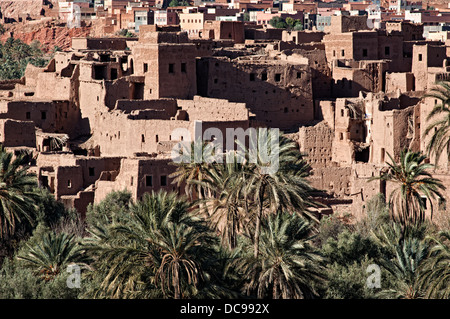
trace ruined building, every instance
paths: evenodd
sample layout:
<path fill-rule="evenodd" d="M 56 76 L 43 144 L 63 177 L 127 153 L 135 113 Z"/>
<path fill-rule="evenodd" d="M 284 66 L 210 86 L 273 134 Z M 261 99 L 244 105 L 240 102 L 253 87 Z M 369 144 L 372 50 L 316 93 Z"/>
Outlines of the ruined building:
<path fill-rule="evenodd" d="M 347 17 L 343 19 L 332 19 L 330 32 L 300 31 L 285 31 L 274 38 L 270 33 L 244 40 L 236 34 L 229 39 L 219 36 L 227 25 L 218 23 L 209 25 L 209 38 L 191 39 L 175 25 L 163 28 L 141 25 L 138 39 L 116 38 L 72 38 L 72 50 L 57 53 L 45 68 L 28 67 L 22 80 L 0 82 L 0 142 L 14 152 L 28 151 L 37 155 L 32 167 L 42 186 L 47 187 L 60 201 L 84 214 L 88 204 L 101 201 L 110 191 L 128 189 L 137 200 L 146 192 L 161 189 L 184 192 L 173 184 L 169 176 L 175 168 L 171 163 L 171 150 L 176 144 L 210 128 L 218 128 L 224 136 L 227 129 L 246 129 L 250 127 L 275 127 L 281 129 L 296 141 L 312 168 L 311 184 L 325 192 L 321 200 L 325 205 L 320 213 L 349 212 L 360 217 L 367 201 L 379 192 L 388 195 L 393 186 L 379 181 L 368 183 L 368 179 L 379 175 L 390 155 L 397 160 L 402 149 L 424 150 L 427 140 L 423 135 L 426 125 L 426 117 L 436 101 L 422 96 L 438 79 L 449 79 L 447 48 L 444 43 L 423 40 L 413 25 L 393 25 L 385 31 L 356 30 L 362 19 Z M 449 188 L 448 163 L 442 159 L 436 173 Z M 241 30 L 246 35 L 254 33 Z"/>

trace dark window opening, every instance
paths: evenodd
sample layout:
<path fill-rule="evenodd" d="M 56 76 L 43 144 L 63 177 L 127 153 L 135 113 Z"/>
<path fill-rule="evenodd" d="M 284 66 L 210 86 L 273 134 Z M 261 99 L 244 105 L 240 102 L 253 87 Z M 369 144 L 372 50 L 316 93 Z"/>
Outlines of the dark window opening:
<path fill-rule="evenodd" d="M 367 49 L 363 49 L 362 53 L 363 57 L 367 57 L 368 56 L 368 52 Z"/>
<path fill-rule="evenodd" d="M 151 175 L 147 175 L 146 178 L 146 187 L 152 187 L 153 185 L 153 179 Z"/>
<path fill-rule="evenodd" d="M 267 79 L 267 73 L 265 72 L 261 74 L 261 80 L 266 81 Z"/>
<path fill-rule="evenodd" d="M 174 64 L 170 63 L 172 64 L 169 64 L 169 73 L 174 73 Z"/>
<path fill-rule="evenodd" d="M 254 73 L 250 73 L 250 81 L 255 81 L 255 74 Z"/>
<path fill-rule="evenodd" d="M 301 78 L 301 72 L 297 72 L 297 76 L 296 74 L 297 79 Z"/>
<path fill-rule="evenodd" d="M 390 47 L 386 46 L 385 49 L 385 55 L 388 56 L 390 55 Z"/>
<path fill-rule="evenodd" d="M 41 111 L 41 119 L 44 120 L 46 119 L 46 111 Z"/>
<path fill-rule="evenodd" d="M 167 186 L 167 177 L 166 175 L 162 175 L 160 178 L 161 186 Z"/>
<path fill-rule="evenodd" d="M 275 73 L 275 81 L 277 82 L 281 81 L 281 74 L 277 73 L 276 75 Z"/>
<path fill-rule="evenodd" d="M 361 162 L 368 163 L 369 161 L 369 148 L 367 148 L 355 153 L 355 161 L 357 162 Z"/>
<path fill-rule="evenodd" d="M 186 63 L 181 63 L 181 71 L 182 73 L 186 73 L 187 72 L 186 69 L 187 71 L 186 67 Z"/>
<path fill-rule="evenodd" d="M 30 119 L 31 117 L 31 113 L 30 112 L 26 112 L 26 119 Z"/>
<path fill-rule="evenodd" d="M 95 176 L 95 168 L 94 167 L 90 167 L 88 168 L 89 174 L 89 176 Z"/>
<path fill-rule="evenodd" d="M 149 64 L 145 63 L 143 65 L 143 71 L 144 73 L 148 72 L 148 65 Z"/>
<path fill-rule="evenodd" d="M 145 138 L 144 134 L 141 134 L 141 142 L 144 143 L 145 142 Z"/>
<path fill-rule="evenodd" d="M 107 78 L 106 76 L 107 68 L 106 66 L 102 65 L 98 65 L 94 66 L 94 79 L 97 80 L 103 80 Z"/>
<path fill-rule="evenodd" d="M 418 56 L 418 60 L 421 61 L 422 61 L 422 54 L 419 54 Z"/>
<path fill-rule="evenodd" d="M 111 70 L 111 80 L 114 80 L 118 78 L 118 73 L 117 69 L 113 68 Z"/>

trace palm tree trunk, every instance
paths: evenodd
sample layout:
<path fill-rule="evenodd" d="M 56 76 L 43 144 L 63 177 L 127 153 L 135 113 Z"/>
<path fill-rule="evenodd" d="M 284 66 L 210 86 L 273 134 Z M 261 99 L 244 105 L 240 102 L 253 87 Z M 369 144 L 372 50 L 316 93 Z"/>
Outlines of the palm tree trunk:
<path fill-rule="evenodd" d="M 178 273 L 178 269 L 176 269 L 174 273 L 173 281 L 174 289 L 174 299 L 180 299 L 180 282 Z M 178 268 L 177 266 L 176 268 Z"/>
<path fill-rule="evenodd" d="M 256 221 L 254 239 L 254 257 L 257 258 L 259 254 L 259 241 L 260 233 L 261 221 L 262 211 L 262 207 L 260 207 L 257 217 Z"/>
<path fill-rule="evenodd" d="M 260 233 L 261 223 L 263 208 L 263 200 L 265 188 L 263 185 L 262 188 L 259 194 L 259 208 L 257 216 L 255 228 L 254 243 L 254 256 L 256 259 L 259 255 L 259 243 Z"/>

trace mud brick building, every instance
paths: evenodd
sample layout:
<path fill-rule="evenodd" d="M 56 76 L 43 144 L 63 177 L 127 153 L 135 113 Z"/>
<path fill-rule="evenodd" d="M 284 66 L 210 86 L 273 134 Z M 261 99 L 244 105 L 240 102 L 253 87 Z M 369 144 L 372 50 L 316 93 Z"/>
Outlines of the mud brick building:
<path fill-rule="evenodd" d="M 424 40 L 421 35 L 423 27 L 410 23 L 388 22 L 385 30 L 371 30 L 364 17 L 342 16 L 330 18 L 331 24 L 325 32 L 269 30 L 245 25 L 240 22 L 210 21 L 201 28 L 202 37 L 194 38 L 177 26 L 140 25 L 139 38 L 72 38 L 72 50 L 57 53 L 45 68 L 28 66 L 23 79 L 0 82 L 0 142 L 13 152 L 28 151 L 37 156 L 32 168 L 38 176 L 40 185 L 47 188 L 69 207 L 74 207 L 83 215 L 88 204 L 101 201 L 110 191 L 128 189 L 137 200 L 146 192 L 162 189 L 183 193 L 169 178 L 175 167 L 171 164 L 171 151 L 176 144 L 210 128 L 217 128 L 225 136 L 227 129 L 246 129 L 250 127 L 267 127 L 280 128 L 298 143 L 299 148 L 312 168 L 311 183 L 328 195 L 320 199 L 327 207 L 322 213 L 350 212 L 357 217 L 365 213 L 365 203 L 379 192 L 388 196 L 393 186 L 379 181 L 368 183 L 369 178 L 379 175 L 390 155 L 397 160 L 402 149 L 425 150 L 428 138 L 423 135 L 428 124 L 426 119 L 437 100 L 422 97 L 437 81 L 450 79 L 448 47 L 444 42 Z M 441 159 L 435 173 L 450 188 L 448 161 Z M 265 2 L 242 2 L 238 4 L 245 7 L 266 6 Z"/>

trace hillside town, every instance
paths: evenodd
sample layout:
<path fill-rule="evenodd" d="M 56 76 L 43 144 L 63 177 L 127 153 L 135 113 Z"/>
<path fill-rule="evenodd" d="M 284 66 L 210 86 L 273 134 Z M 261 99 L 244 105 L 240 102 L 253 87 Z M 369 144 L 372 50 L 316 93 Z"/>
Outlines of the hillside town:
<path fill-rule="evenodd" d="M 319 220 L 328 216 L 351 216 L 352 221 L 365 218 L 369 201 L 381 194 L 387 199 L 397 185 L 379 177 L 390 167 L 386 163 L 401 161 L 405 150 L 426 154 L 426 163 L 433 164 L 432 176 L 443 183 L 442 197 L 422 197 L 427 214 L 448 215 L 450 195 L 449 159 L 445 150 L 430 152 L 429 144 L 439 126 L 429 128 L 439 120 L 448 119 L 448 114 L 438 114 L 438 119 L 429 116 L 439 103 L 449 103 L 430 93 L 443 81 L 450 80 L 450 1 L 376 0 L 371 1 L 229 0 L 204 1 L 194 0 L 76 0 L 70 1 L 0 0 L 0 22 L 3 26 L 3 38 L 17 38 L 29 43 L 37 39 L 48 46 L 48 51 L 56 47 L 47 66 L 37 67 L 29 63 L 22 78 L 0 81 L 0 143 L 14 155 L 31 154 L 30 171 L 35 173 L 40 187 L 45 188 L 67 208 L 74 209 L 83 217 L 92 205 L 100 204 L 111 192 L 129 191 L 133 201 L 141 201 L 146 194 L 163 190 L 185 196 L 186 187 L 175 180 L 177 166 L 173 165 L 173 147 L 197 134 L 212 142 L 217 136 L 207 136 L 212 127 L 223 135 L 252 128 L 276 128 L 295 143 L 311 170 L 307 180 L 316 191 L 313 198 L 320 204 L 309 209 Z"/>

